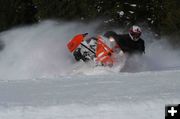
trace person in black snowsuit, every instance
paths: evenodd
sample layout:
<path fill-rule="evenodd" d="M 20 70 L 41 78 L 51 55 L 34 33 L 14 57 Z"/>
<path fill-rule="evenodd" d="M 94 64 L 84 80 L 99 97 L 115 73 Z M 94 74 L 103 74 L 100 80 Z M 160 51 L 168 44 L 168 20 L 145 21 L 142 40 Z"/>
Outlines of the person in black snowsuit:
<path fill-rule="evenodd" d="M 141 30 L 140 27 L 136 26 L 132 26 L 132 28 L 130 28 L 129 33 L 130 34 L 118 34 L 113 31 L 109 31 L 104 34 L 104 36 L 108 38 L 113 37 L 118 45 L 119 45 L 120 49 L 125 53 L 127 53 L 131 55 L 132 54 L 141 54 L 145 53 L 145 49 L 144 40 L 140 38 L 141 34 Z"/>
<path fill-rule="evenodd" d="M 112 37 L 115 40 L 119 47 L 122 51 L 123 52 L 121 56 L 125 56 L 124 65 L 121 69 L 120 71 L 123 72 L 129 72 L 138 71 L 139 67 L 141 67 L 141 62 L 140 64 L 139 60 L 134 59 L 134 54 L 140 54 L 140 56 L 145 53 L 145 44 L 143 39 L 141 38 L 140 37 L 142 32 L 141 31 L 140 27 L 136 26 L 132 26 L 129 30 L 129 33 L 127 34 L 118 34 L 113 31 L 109 31 L 104 34 L 105 37 L 110 38 Z M 119 54 L 121 54 L 120 52 Z"/>

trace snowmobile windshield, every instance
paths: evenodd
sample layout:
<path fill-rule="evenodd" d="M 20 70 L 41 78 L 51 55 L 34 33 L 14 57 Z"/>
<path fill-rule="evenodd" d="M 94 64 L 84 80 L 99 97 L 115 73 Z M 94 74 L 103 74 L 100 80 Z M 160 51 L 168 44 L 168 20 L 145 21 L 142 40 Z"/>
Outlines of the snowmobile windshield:
<path fill-rule="evenodd" d="M 114 38 L 110 37 L 111 38 L 102 37 L 104 43 L 111 49 L 112 49 L 116 46 L 116 42 Z"/>

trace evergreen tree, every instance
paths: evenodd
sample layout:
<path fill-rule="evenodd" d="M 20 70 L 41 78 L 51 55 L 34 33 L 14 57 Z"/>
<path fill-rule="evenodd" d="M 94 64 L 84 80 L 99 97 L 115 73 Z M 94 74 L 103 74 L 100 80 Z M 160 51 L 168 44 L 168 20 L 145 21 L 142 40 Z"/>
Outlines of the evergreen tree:
<path fill-rule="evenodd" d="M 180 26 L 180 10 L 179 6 L 180 0 L 109 0 L 111 1 L 103 0 L 46 0 L 0 0 L 1 7 L 0 8 L 0 30 L 2 30 L 18 25 L 34 23 L 38 20 L 52 19 L 77 20 L 89 21 L 101 18 L 103 19 L 105 24 L 113 25 L 130 26 L 139 22 L 143 22 L 148 23 L 150 27 L 161 33 L 170 33 L 175 31 L 179 32 Z"/>
<path fill-rule="evenodd" d="M 164 17 L 161 17 L 161 22 L 159 23 L 162 27 L 161 26 L 161 31 L 165 33 L 180 33 L 180 6 L 179 8 L 180 1 L 178 0 L 164 0 Z"/>
<path fill-rule="evenodd" d="M 1 7 L 0 8 L 0 29 L 3 30 L 7 29 L 8 28 L 13 26 L 27 24 L 34 23 L 36 20 L 34 16 L 36 13 L 36 8 L 35 8 L 33 3 L 32 0 L 0 0 Z"/>

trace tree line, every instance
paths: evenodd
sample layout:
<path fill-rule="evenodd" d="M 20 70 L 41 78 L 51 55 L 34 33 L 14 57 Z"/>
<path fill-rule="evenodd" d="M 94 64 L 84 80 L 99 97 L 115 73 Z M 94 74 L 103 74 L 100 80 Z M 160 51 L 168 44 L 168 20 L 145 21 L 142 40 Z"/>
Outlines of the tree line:
<path fill-rule="evenodd" d="M 36 23 L 43 20 L 50 19 L 62 20 L 71 21 L 77 20 L 78 21 L 86 22 L 97 19 L 103 19 L 103 23 L 107 25 L 114 25 L 129 26 L 133 24 L 140 23 L 146 23 L 154 30 L 160 34 L 180 33 L 180 6 L 179 8 L 180 0 L 108 0 L 50 0 L 0 0 L 0 31 L 6 30 L 15 26 L 25 25 L 30 24 Z"/>

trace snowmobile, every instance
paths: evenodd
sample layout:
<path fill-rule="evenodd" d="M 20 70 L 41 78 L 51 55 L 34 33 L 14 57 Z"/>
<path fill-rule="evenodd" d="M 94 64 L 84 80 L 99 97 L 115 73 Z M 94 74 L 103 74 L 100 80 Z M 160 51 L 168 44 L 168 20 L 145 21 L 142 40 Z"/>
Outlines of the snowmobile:
<path fill-rule="evenodd" d="M 87 38 L 88 33 L 84 33 L 86 34 L 78 34 L 75 36 L 68 42 L 67 47 L 71 54 L 72 53 L 73 55 L 77 62 L 78 61 L 82 60 L 83 62 L 87 62 L 92 61 L 97 65 L 106 66 L 110 66 L 110 67 L 114 65 L 118 60 L 117 55 L 114 54 L 120 53 L 122 57 L 122 55 L 123 53 L 119 46 L 115 43 L 115 41 L 113 37 L 108 38 L 100 35 L 96 36 L 98 37 L 93 37 Z"/>

